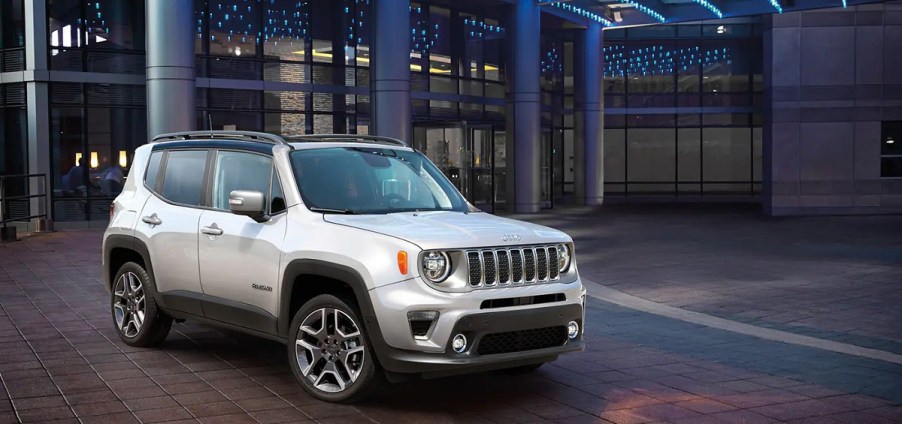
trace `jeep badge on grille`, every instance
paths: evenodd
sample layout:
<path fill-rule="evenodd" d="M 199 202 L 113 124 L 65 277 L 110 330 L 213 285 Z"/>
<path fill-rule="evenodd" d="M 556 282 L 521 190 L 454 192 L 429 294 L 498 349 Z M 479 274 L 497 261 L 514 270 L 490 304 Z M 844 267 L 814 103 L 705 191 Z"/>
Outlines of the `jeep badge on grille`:
<path fill-rule="evenodd" d="M 507 242 L 514 241 L 519 241 L 521 240 L 521 236 L 514 234 L 503 234 L 501 238 L 503 239 L 501 240 Z"/>

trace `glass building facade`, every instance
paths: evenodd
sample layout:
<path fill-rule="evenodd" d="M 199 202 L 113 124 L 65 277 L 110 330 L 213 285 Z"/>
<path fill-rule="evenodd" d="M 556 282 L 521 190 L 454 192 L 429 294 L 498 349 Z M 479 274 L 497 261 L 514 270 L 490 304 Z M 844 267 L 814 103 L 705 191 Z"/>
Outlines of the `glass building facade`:
<path fill-rule="evenodd" d="M 605 104 L 605 192 L 614 195 L 654 195 L 669 194 L 677 196 L 718 194 L 753 195 L 761 192 L 763 101 L 763 67 L 762 24 L 755 22 L 719 21 L 713 24 L 703 23 L 606 31 L 604 52 Z"/>
<path fill-rule="evenodd" d="M 766 37 L 770 17 L 754 17 L 604 30 L 600 66 L 580 75 L 580 38 L 586 30 L 560 15 L 541 8 L 537 60 L 539 119 L 537 178 L 542 208 L 579 203 L 581 163 L 580 78 L 596 78 L 603 88 L 603 189 L 605 198 L 691 199 L 701 197 L 759 202 L 764 189 L 766 105 Z M 191 45 L 194 51 L 194 129 L 263 131 L 282 134 L 345 133 L 371 134 L 376 126 L 372 103 L 377 45 L 376 0 L 193 0 Z M 147 84 L 148 48 L 146 1 L 46 0 L 42 12 L 46 40 L 34 50 L 50 75 L 43 96 L 27 82 L 0 80 L 1 175 L 29 173 L 29 133 L 30 103 L 46 116 L 49 139 L 49 174 L 54 221 L 105 221 L 110 201 L 120 190 L 136 147 L 146 142 L 149 125 Z M 409 51 L 410 144 L 430 157 L 472 203 L 486 211 L 510 210 L 516 141 L 511 128 L 517 74 L 524 71 L 512 65 L 520 47 L 514 39 L 517 16 L 509 2 L 422 0 L 407 2 L 408 27 L 392 29 L 405 33 Z M 26 69 L 26 0 L 0 0 L 0 71 L 5 75 Z M 898 175 L 894 147 L 884 145 L 885 175 Z"/>

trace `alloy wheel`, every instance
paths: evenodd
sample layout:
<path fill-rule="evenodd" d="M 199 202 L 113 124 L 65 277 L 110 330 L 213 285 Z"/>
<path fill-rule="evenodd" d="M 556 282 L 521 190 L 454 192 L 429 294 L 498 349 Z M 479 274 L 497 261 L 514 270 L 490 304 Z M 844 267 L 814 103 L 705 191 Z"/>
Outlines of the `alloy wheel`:
<path fill-rule="evenodd" d="M 130 338 L 136 337 L 143 326 L 146 314 L 145 311 L 146 307 L 144 290 L 140 279 L 134 272 L 124 272 L 117 281 L 114 291 L 114 311 L 115 321 L 118 328 L 125 337 Z"/>
<path fill-rule="evenodd" d="M 301 323 L 296 342 L 295 352 L 301 374 L 318 390 L 331 393 L 342 392 L 357 380 L 363 367 L 365 358 L 365 348 L 364 339 L 359 326 L 347 313 L 335 308 L 320 308 L 307 315 Z"/>

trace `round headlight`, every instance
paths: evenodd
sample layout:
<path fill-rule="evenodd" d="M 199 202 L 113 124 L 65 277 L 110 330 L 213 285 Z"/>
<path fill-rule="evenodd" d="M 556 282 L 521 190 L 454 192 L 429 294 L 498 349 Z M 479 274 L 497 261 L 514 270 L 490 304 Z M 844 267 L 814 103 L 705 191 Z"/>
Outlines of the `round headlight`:
<path fill-rule="evenodd" d="M 434 283 L 439 283 L 445 280 L 449 275 L 451 266 L 449 256 L 444 252 L 431 251 L 424 254 L 422 261 L 422 273 L 425 278 Z"/>
<path fill-rule="evenodd" d="M 558 253 L 559 269 L 562 274 L 568 270 L 571 263 L 571 254 L 570 249 L 568 245 L 558 245 L 557 247 Z"/>

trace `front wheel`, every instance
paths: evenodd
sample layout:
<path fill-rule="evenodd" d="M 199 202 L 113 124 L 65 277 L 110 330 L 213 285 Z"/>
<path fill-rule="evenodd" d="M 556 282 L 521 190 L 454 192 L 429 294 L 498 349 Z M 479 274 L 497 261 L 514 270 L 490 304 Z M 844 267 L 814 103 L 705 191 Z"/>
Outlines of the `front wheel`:
<path fill-rule="evenodd" d="M 331 295 L 320 295 L 307 302 L 296 314 L 291 325 L 291 342 L 288 346 L 289 361 L 294 374 L 305 390 L 313 396 L 321 400 L 333 402 L 353 402 L 361 400 L 367 396 L 377 384 L 378 374 L 374 355 L 367 342 L 362 322 L 356 310 L 343 300 Z"/>

